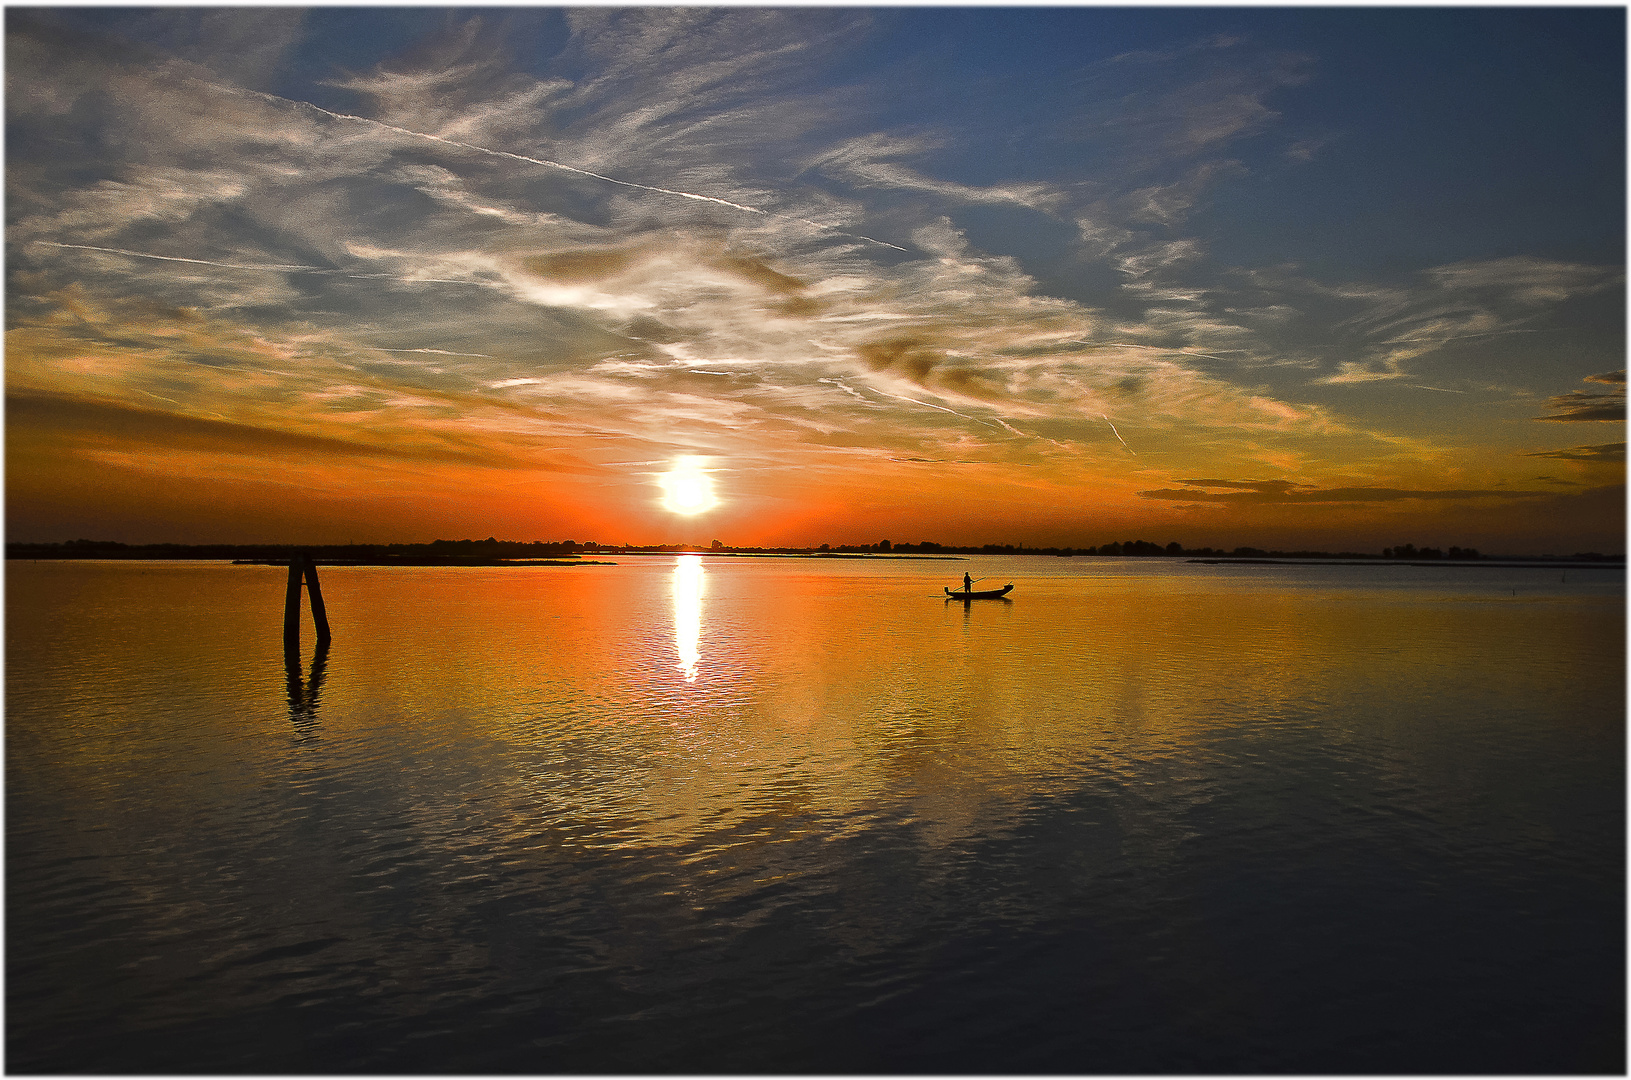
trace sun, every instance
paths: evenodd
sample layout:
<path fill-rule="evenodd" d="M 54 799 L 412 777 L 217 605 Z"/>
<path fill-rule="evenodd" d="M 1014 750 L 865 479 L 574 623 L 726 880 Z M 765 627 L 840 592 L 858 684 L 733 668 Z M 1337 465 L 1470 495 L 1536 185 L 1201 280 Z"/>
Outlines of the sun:
<path fill-rule="evenodd" d="M 717 506 L 719 501 L 714 493 L 712 480 L 700 466 L 698 458 L 687 456 L 676 459 L 670 471 L 659 478 L 664 492 L 663 506 L 671 512 L 685 516 L 693 516 Z"/>

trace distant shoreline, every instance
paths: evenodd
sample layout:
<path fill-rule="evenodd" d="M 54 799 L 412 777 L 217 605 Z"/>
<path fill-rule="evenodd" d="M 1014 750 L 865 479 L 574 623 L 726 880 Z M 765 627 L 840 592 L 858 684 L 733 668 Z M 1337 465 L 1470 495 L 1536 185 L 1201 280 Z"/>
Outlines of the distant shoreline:
<path fill-rule="evenodd" d="M 704 548 L 681 545 L 615 547 L 534 542 L 465 541 L 391 545 L 125 545 L 114 542 L 72 541 L 52 544 L 12 543 L 6 545 L 7 561 L 219 561 L 242 565 L 287 566 L 294 556 L 303 555 L 319 566 L 424 567 L 500 567 L 618 565 L 607 558 L 691 555 L 715 558 L 816 559 L 859 561 L 963 561 L 981 555 L 1186 562 L 1207 565 L 1478 567 L 1523 567 L 1625 569 L 1626 557 L 1583 554 L 1568 556 L 1384 557 L 1345 552 L 1262 552 L 1243 548 L 1239 554 L 1210 550 L 1088 554 L 1070 549 L 991 550 L 950 548 L 935 552 Z"/>

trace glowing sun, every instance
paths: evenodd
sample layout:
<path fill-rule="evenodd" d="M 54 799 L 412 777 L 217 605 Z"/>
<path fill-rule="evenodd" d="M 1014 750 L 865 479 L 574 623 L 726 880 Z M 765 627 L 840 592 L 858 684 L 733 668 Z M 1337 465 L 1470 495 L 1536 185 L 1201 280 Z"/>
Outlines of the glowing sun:
<path fill-rule="evenodd" d="M 698 459 L 693 457 L 681 457 L 676 460 L 670 471 L 659 478 L 664 492 L 663 506 L 670 511 L 685 516 L 691 516 L 713 508 L 719 501 L 714 493 L 712 480 L 698 465 Z"/>

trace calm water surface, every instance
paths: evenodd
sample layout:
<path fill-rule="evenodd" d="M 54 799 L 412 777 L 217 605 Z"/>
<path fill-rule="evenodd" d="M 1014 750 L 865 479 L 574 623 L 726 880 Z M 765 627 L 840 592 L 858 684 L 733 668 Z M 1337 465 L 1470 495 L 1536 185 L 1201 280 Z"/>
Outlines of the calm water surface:
<path fill-rule="evenodd" d="M 608 566 L 511 569 L 322 568 L 334 646 L 286 672 L 280 644 L 284 570 L 201 563 L 8 563 L 6 583 L 7 1067 L 10 1072 L 1385 1072 L 1623 1072 L 1625 1065 L 1625 603 L 1623 571 L 1467 568 L 1211 566 L 1162 560 L 983 557 L 957 562 L 649 558 Z M 963 574 L 1017 585 L 1011 600 L 945 603 L 934 596 Z"/>

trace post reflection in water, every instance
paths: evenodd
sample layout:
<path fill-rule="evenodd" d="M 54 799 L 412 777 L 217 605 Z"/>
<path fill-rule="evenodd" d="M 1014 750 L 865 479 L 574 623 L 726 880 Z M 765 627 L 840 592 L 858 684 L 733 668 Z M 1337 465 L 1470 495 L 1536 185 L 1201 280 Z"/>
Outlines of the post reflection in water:
<path fill-rule="evenodd" d="M 699 644 L 702 600 L 705 574 L 700 555 L 678 556 L 673 579 L 674 616 L 677 654 L 679 659 L 677 666 L 682 672 L 687 682 L 694 682 L 697 676 L 697 665 L 700 659 Z"/>
<path fill-rule="evenodd" d="M 314 651 L 309 676 L 303 677 L 298 650 L 286 648 L 284 654 L 287 683 L 289 717 L 301 738 L 315 738 L 318 697 L 324 677 L 329 647 L 329 642 L 320 641 Z"/>

